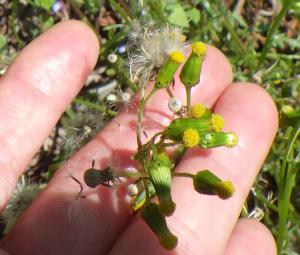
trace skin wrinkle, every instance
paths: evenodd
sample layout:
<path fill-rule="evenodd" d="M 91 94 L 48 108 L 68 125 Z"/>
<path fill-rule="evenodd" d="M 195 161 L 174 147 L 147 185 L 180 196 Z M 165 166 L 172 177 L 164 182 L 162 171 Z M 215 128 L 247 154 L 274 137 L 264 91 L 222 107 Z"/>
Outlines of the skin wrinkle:
<path fill-rule="evenodd" d="M 61 55 L 56 58 L 50 60 L 50 61 L 46 62 L 46 64 L 41 67 L 40 68 L 39 72 L 35 72 L 32 77 L 32 85 L 43 93 L 48 96 L 55 95 L 56 93 L 55 88 L 61 86 L 60 81 L 61 75 L 63 75 L 64 71 L 62 67 L 64 63 L 68 63 L 70 58 L 69 54 L 67 53 L 62 56 Z M 53 73 L 54 73 L 58 76 L 53 77 Z"/>

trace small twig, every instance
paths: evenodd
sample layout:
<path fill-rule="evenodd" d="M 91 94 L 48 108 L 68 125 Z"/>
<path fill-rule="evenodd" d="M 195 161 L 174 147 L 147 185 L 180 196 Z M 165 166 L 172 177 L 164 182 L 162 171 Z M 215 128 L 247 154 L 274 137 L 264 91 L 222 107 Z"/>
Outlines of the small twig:
<path fill-rule="evenodd" d="M 75 182 L 79 184 L 80 188 L 80 190 L 76 197 L 76 199 L 82 198 L 86 198 L 86 196 L 82 195 L 81 195 L 83 191 L 83 185 L 82 184 L 78 179 L 71 175 L 71 177 Z"/>

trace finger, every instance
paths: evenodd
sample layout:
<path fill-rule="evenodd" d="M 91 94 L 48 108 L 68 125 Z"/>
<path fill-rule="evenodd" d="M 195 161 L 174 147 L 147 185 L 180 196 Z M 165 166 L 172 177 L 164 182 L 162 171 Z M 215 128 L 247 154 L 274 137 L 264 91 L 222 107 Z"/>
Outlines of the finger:
<path fill-rule="evenodd" d="M 203 151 L 197 149 L 189 151 L 184 157 L 176 170 L 195 173 L 200 170 L 209 169 L 222 179 L 228 179 L 233 182 L 236 190 L 233 196 L 227 200 L 222 200 L 217 197 L 201 195 L 195 192 L 191 181 L 183 178 L 174 179 L 173 195 L 176 206 L 175 213 L 168 221 L 173 233 L 178 236 L 179 242 L 175 250 L 176 254 L 223 254 L 227 241 L 240 213 L 244 201 L 250 189 L 255 177 L 263 162 L 268 152 L 277 128 L 277 113 L 273 101 L 265 91 L 257 86 L 250 84 L 233 84 L 226 89 L 216 104 L 215 111 L 223 116 L 225 120 L 225 129 L 236 132 L 240 140 L 236 147 L 229 149 L 224 147 Z M 154 254 L 169 254 L 160 247 L 156 238 L 140 218 L 125 230 L 110 254 L 117 254 L 121 251 L 130 254 L 137 254 L 138 247 L 150 247 L 145 251 Z"/>
<path fill-rule="evenodd" d="M 250 255 L 254 254 L 259 255 L 276 255 L 276 246 L 275 241 L 272 235 L 268 229 L 264 225 L 259 222 L 253 220 L 245 219 L 240 219 L 237 223 L 232 232 L 229 240 L 227 243 L 225 250 L 224 255 Z"/>
<path fill-rule="evenodd" d="M 92 160 L 96 159 L 96 169 L 105 167 L 104 160 L 118 155 L 121 167 L 136 166 L 130 158 L 134 153 L 137 147 L 136 142 L 136 113 L 126 111 L 117 116 L 117 122 L 113 121 L 92 141 L 71 159 L 69 163 L 57 172 L 47 188 L 27 212 L 22 217 L 6 240 L 5 247 L 9 251 L 15 251 L 14 247 L 22 247 L 28 251 L 37 247 L 43 251 L 50 250 L 55 254 L 63 247 L 65 252 L 69 254 L 83 253 L 88 254 L 106 254 L 113 244 L 116 238 L 125 228 L 132 217 L 130 207 L 126 199 L 124 189 L 110 189 L 101 186 L 96 190 L 87 190 L 84 194 L 88 198 L 78 200 L 74 199 L 80 187 L 70 178 L 70 174 L 81 180 L 85 169 L 90 168 Z M 194 99 L 203 100 L 205 104 L 212 105 L 232 79 L 232 75 L 230 65 L 222 53 L 213 47 L 209 47 L 205 59 L 199 87 L 194 89 L 193 94 Z M 164 124 L 168 123 L 173 116 L 167 108 L 168 96 L 164 90 L 154 95 L 145 112 L 145 120 L 143 124 L 149 137 L 154 130 L 162 129 Z M 177 77 L 176 85 L 174 90 L 177 95 L 183 97 L 183 91 Z M 61 237 L 49 247 L 48 240 L 56 238 L 57 234 Z M 26 243 L 31 243 L 31 247 L 26 247 Z M 211 71 L 216 69 L 221 71 Z"/>
<path fill-rule="evenodd" d="M 68 104 L 78 92 L 87 76 L 93 67 L 97 59 L 98 45 L 95 35 L 84 25 L 76 21 L 67 21 L 59 24 L 48 31 L 39 37 L 33 42 L 24 48 L 10 67 L 0 81 L 0 117 L 1 121 L 0 130 L 0 208 L 3 208 L 14 190 L 17 181 L 22 172 L 51 130 Z"/>

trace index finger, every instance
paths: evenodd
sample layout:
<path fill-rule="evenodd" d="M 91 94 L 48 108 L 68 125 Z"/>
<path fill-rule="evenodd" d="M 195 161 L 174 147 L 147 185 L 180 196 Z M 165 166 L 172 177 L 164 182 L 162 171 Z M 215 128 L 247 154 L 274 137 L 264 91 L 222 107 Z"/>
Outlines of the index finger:
<path fill-rule="evenodd" d="M 0 80 L 0 184 L 0 211 L 4 207 L 13 192 L 19 177 L 52 129 L 67 106 L 82 86 L 88 74 L 96 63 L 99 46 L 95 35 L 84 25 L 77 21 L 68 21 L 59 24 L 25 47 L 8 69 L 4 76 Z"/>

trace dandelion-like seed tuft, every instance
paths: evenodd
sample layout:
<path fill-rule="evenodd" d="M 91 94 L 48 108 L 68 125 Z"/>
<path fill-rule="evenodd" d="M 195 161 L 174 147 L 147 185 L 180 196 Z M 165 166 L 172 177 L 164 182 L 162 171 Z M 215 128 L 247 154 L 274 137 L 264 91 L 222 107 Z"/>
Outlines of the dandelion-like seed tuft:
<path fill-rule="evenodd" d="M 64 138 L 65 141 L 64 146 L 68 155 L 78 150 L 82 146 L 89 141 L 104 124 L 102 113 L 97 112 L 89 110 L 85 110 L 84 112 L 78 113 L 72 118 L 64 117 L 61 119 L 64 129 L 65 133 Z"/>
<path fill-rule="evenodd" d="M 26 181 L 24 176 L 23 175 L 17 185 L 16 189 L 5 210 L 2 215 L 2 217 L 6 225 L 4 232 L 4 233 L 8 233 L 19 217 L 31 204 L 42 188 L 40 184 L 31 183 Z"/>
<path fill-rule="evenodd" d="M 192 128 L 187 128 L 183 133 L 183 138 L 182 136 L 183 143 L 185 147 L 190 148 L 194 147 L 198 145 L 200 141 L 200 137 L 198 132 L 197 130 Z"/>
<path fill-rule="evenodd" d="M 191 116 L 194 118 L 200 118 L 204 115 L 206 107 L 205 109 L 205 106 L 202 104 L 198 103 L 194 105 L 193 105 L 191 109 Z"/>
<path fill-rule="evenodd" d="M 212 117 L 212 127 L 214 131 L 219 132 L 223 129 L 224 125 L 224 120 L 222 116 L 217 114 L 213 114 Z"/>
<path fill-rule="evenodd" d="M 156 27 L 153 23 L 147 24 L 140 24 L 136 19 L 132 26 L 132 30 L 128 39 L 127 48 L 129 63 L 130 77 L 133 82 L 138 82 L 139 86 L 144 86 L 155 73 L 167 60 L 172 52 L 181 51 L 186 44 L 184 38 L 180 29 L 168 26 L 160 27 Z M 178 59 L 181 60 L 182 56 Z"/>

